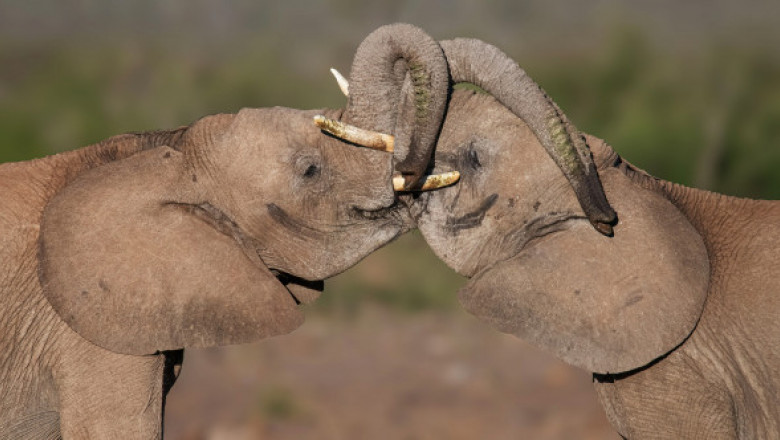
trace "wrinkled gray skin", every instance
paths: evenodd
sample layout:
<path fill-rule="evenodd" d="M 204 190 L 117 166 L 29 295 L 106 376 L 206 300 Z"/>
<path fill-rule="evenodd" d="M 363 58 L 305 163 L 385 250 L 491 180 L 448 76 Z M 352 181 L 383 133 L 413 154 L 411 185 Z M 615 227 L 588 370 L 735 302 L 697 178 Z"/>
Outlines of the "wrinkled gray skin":
<path fill-rule="evenodd" d="M 567 178 L 526 122 L 508 109 L 524 105 L 510 89 L 494 87 L 503 75 L 518 75 L 501 62 L 474 62 L 475 55 L 497 60 L 505 55 L 479 41 L 442 42 L 455 82 L 472 81 L 496 96 L 456 90 L 451 100 L 435 154 L 435 170 L 460 169 L 461 179 L 458 185 L 419 197 L 411 209 L 424 236 L 439 258 L 471 280 L 458 294 L 465 309 L 504 332 L 515 334 L 554 354 L 570 364 L 594 372 L 595 388 L 611 423 L 624 438 L 746 439 L 775 438 L 780 430 L 780 301 L 777 268 L 780 263 L 780 202 L 739 199 L 677 185 L 654 178 L 624 162 L 604 141 L 585 135 L 609 203 L 618 214 L 612 238 L 592 228 Z M 466 76 L 467 65 L 477 66 Z"/>
<path fill-rule="evenodd" d="M 181 364 L 183 348 L 248 342 L 292 331 L 304 321 L 296 303 L 315 300 L 323 278 L 339 273 L 404 231 L 406 223 L 399 217 L 390 180 L 394 162 L 409 176 L 422 175 L 434 143 L 426 118 L 393 118 L 369 100 L 360 100 L 364 90 L 382 91 L 395 106 L 412 92 L 427 98 L 417 104 L 434 116 L 444 111 L 446 88 L 421 80 L 411 92 L 401 90 L 404 74 L 402 60 L 414 60 L 416 70 L 447 84 L 446 67 L 439 45 L 414 27 L 399 25 L 379 29 L 362 44 L 352 70 L 353 97 L 343 115 L 341 110 L 303 111 L 283 108 L 245 109 L 236 114 L 208 116 L 187 127 L 169 131 L 117 136 L 86 148 L 33 161 L 0 165 L 0 439 L 92 438 L 161 439 L 164 400 Z M 395 159 L 391 154 L 350 145 L 320 132 L 311 120 L 317 112 L 369 129 L 379 113 L 386 132 L 410 139 Z M 377 79 L 360 73 L 386 59 L 392 60 L 393 73 Z M 415 154 L 422 160 L 405 160 Z"/>

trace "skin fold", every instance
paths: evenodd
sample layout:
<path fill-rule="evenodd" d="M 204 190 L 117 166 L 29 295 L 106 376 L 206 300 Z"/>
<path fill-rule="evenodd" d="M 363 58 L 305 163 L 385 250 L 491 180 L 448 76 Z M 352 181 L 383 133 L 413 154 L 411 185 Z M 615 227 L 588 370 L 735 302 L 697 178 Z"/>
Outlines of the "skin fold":
<path fill-rule="evenodd" d="M 604 234 L 590 221 L 572 184 L 526 121 L 517 115 L 510 98 L 481 82 L 507 75 L 507 69 L 495 71 L 483 63 L 473 63 L 474 75 L 466 79 L 453 68 L 453 82 L 471 81 L 497 96 L 457 89 L 452 95 L 435 153 L 434 171 L 457 169 L 462 173 L 459 184 L 415 198 L 409 209 L 428 244 L 445 263 L 471 280 L 458 294 L 465 309 L 503 332 L 515 334 L 558 356 L 567 363 L 593 372 L 596 391 L 612 425 L 625 438 L 745 439 L 774 438 L 780 430 L 779 396 L 780 326 L 776 317 L 780 309 L 780 284 L 773 275 L 780 260 L 780 203 L 736 198 L 680 186 L 647 175 L 619 157 L 605 142 L 589 135 L 583 137 L 607 199 L 617 216 L 611 234 Z M 470 63 L 469 53 L 457 53 L 443 43 L 450 63 Z M 580 136 L 571 123 L 567 132 Z"/>
<path fill-rule="evenodd" d="M 297 303 L 314 301 L 322 288 L 322 279 L 341 272 L 409 228 L 390 182 L 398 171 L 413 185 L 427 166 L 437 130 L 446 102 L 447 68 L 439 45 L 420 30 L 408 25 L 389 25 L 376 30 L 360 46 L 353 65 L 351 98 L 345 110 L 304 111 L 279 107 L 208 116 L 188 126 L 166 131 L 121 135 L 81 149 L 32 161 L 0 165 L 0 340 L 0 438 L 26 439 L 89 438 L 160 439 L 165 395 L 174 382 L 182 361 L 183 348 L 242 343 L 290 332 L 304 322 Z M 360 147 L 324 133 L 312 122 L 316 114 L 397 137 L 395 154 Z M 419 112 L 402 114 L 399 110 L 412 96 Z M 412 87 L 402 88 L 407 75 L 418 79 Z M 368 92 L 382 95 L 384 108 Z"/>

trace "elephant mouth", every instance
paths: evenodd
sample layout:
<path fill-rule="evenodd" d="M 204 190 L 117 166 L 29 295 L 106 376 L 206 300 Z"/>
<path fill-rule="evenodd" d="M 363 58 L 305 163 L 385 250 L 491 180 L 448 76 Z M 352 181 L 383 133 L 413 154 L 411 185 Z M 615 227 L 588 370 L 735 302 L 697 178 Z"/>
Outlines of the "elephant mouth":
<path fill-rule="evenodd" d="M 276 204 L 271 203 L 266 206 L 270 217 L 277 223 L 297 236 L 316 241 L 325 241 L 325 235 L 340 232 L 347 231 L 356 224 L 369 224 L 374 228 L 395 227 L 400 227 L 405 224 L 397 203 L 390 206 L 372 210 L 363 209 L 353 206 L 345 209 L 349 223 L 340 225 L 334 224 L 321 224 L 315 225 L 307 223 L 295 218 Z"/>
<path fill-rule="evenodd" d="M 350 215 L 353 219 L 372 222 L 385 220 L 391 222 L 399 216 L 399 207 L 397 203 L 390 206 L 372 210 L 363 209 L 356 207 L 351 208 Z"/>

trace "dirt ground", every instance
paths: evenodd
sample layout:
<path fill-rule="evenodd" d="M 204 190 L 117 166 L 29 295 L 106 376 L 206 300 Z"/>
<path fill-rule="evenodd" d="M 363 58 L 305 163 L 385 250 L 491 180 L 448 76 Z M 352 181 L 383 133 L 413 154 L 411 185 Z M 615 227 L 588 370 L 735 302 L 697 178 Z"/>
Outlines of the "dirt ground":
<path fill-rule="evenodd" d="M 203 350 L 187 350 L 181 376 L 169 395 L 165 424 L 166 438 L 175 440 L 310 439 L 570 439 L 618 439 L 601 411 L 587 373 L 569 367 L 512 336 L 500 334 L 461 311 L 400 313 L 376 306 L 363 307 L 354 317 L 338 317 L 320 313 L 310 314 L 305 325 L 292 334 L 246 345 Z"/>

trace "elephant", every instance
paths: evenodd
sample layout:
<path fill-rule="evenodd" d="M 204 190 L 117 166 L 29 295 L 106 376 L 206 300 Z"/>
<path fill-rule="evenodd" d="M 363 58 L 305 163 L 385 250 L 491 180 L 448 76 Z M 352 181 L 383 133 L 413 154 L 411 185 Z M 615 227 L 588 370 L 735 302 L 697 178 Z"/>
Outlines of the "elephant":
<path fill-rule="evenodd" d="M 623 438 L 747 439 L 776 437 L 780 431 L 780 282 L 775 275 L 780 261 L 780 202 L 731 197 L 671 183 L 652 176 L 623 159 L 605 141 L 580 132 L 548 95 L 508 56 L 492 45 L 473 39 L 456 39 L 441 42 L 450 70 L 452 84 L 471 83 L 474 90 L 454 90 L 435 150 L 433 170 L 458 169 L 461 175 L 458 185 L 418 196 L 408 205 L 414 221 L 435 254 L 469 281 L 457 294 L 464 309 L 497 329 L 529 341 L 571 365 L 592 372 L 595 390 L 611 424 Z"/>
<path fill-rule="evenodd" d="M 0 437 L 18 439 L 161 438 L 165 397 L 179 372 L 184 348 L 243 343 L 290 332 L 304 322 L 298 304 L 314 301 L 322 288 L 322 280 L 342 271 L 405 231 L 408 223 L 397 213 L 395 189 L 410 190 L 426 186 L 425 174 L 437 134 L 446 104 L 447 66 L 438 43 L 411 25 L 397 24 L 376 29 L 358 48 L 352 67 L 350 98 L 344 110 L 299 110 L 282 107 L 243 109 L 236 113 L 211 115 L 178 129 L 119 135 L 80 149 L 31 161 L 0 164 L 0 407 Z M 340 139 L 328 134 L 335 127 L 347 132 Z M 408 75 L 412 86 L 402 87 Z M 373 148 L 358 148 L 357 142 Z"/>

